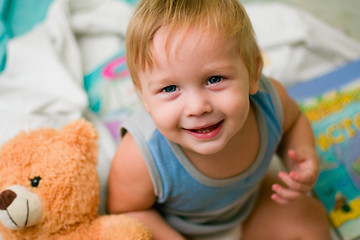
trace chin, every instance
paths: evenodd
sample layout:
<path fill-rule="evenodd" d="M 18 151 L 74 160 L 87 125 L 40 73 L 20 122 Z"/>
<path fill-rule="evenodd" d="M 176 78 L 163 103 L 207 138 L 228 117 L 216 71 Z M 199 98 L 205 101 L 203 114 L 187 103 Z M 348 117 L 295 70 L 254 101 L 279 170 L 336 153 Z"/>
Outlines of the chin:
<path fill-rule="evenodd" d="M 189 148 L 189 150 L 195 153 L 203 155 L 212 155 L 220 152 L 224 147 L 223 145 L 215 144 L 206 144 L 207 145 L 205 146 L 196 146 L 194 145 Z M 202 144 L 202 145 L 206 145 L 204 144 Z"/>

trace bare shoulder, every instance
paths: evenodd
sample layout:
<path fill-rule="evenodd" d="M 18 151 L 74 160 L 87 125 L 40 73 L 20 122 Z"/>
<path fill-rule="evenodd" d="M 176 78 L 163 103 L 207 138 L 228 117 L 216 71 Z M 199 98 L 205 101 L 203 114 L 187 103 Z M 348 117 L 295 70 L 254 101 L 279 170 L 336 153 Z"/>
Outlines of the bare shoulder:
<path fill-rule="evenodd" d="M 270 79 L 271 82 L 275 88 L 277 92 L 280 99 L 280 101 L 282 105 L 284 118 L 283 126 L 283 130 L 285 133 L 288 129 L 292 128 L 291 127 L 298 118 L 300 114 L 300 110 L 296 102 L 289 96 L 285 87 L 279 82 L 274 79 Z"/>
<path fill-rule="evenodd" d="M 136 144 L 131 134 L 127 133 L 122 140 L 118 147 L 112 162 L 109 175 L 108 184 L 108 209 L 110 213 L 116 213 L 140 210 L 144 210 L 152 207 L 156 199 L 151 178 L 140 150 Z"/>

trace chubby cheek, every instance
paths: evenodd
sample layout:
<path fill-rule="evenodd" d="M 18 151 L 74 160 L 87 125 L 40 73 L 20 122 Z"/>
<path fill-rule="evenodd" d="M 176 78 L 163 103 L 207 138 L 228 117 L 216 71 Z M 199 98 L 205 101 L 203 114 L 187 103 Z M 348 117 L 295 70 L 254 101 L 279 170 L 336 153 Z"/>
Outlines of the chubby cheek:
<path fill-rule="evenodd" d="M 228 97 L 221 103 L 223 111 L 227 116 L 232 117 L 241 118 L 245 116 L 247 116 L 249 109 L 249 95 L 247 94 L 234 94 L 232 95 L 228 95 Z"/>
<path fill-rule="evenodd" d="M 226 129 L 234 133 L 240 130 L 243 126 L 247 119 L 249 111 L 249 99 L 245 97 L 242 98 L 231 98 L 234 99 L 230 102 L 226 102 L 223 106 L 224 106 L 223 111 L 225 113 L 227 121 L 226 120 L 228 128 Z"/>
<path fill-rule="evenodd" d="M 150 113 L 158 129 L 163 135 L 171 140 L 173 140 L 173 138 L 172 134 L 176 134 L 177 130 L 181 129 L 180 128 L 180 123 L 181 115 L 177 108 L 173 106 L 168 106 L 164 105 L 160 106 L 159 105 L 155 108 L 148 108 L 150 109 Z"/>
<path fill-rule="evenodd" d="M 153 120 L 159 131 L 163 134 L 170 130 L 171 129 L 177 126 L 177 120 L 178 118 L 177 113 L 178 108 L 172 104 L 167 103 L 163 101 L 160 99 L 154 97 L 146 91 L 144 91 L 141 95 L 142 101 L 147 112 L 152 116 Z"/>

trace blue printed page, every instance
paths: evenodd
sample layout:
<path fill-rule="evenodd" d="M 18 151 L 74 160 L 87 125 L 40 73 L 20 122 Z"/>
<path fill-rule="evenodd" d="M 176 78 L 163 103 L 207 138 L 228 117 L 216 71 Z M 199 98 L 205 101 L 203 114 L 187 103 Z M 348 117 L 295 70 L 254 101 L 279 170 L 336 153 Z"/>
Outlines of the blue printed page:
<path fill-rule="evenodd" d="M 311 123 L 314 133 L 316 141 L 316 148 L 320 159 L 321 167 L 320 175 L 314 189 L 315 194 L 323 204 L 328 212 L 329 218 L 334 227 L 344 239 L 354 239 L 360 236 L 360 121 L 360 61 L 355 61 L 340 68 L 335 71 L 304 83 L 293 86 L 288 89 L 289 94 L 298 102 L 303 113 L 307 116 Z"/>

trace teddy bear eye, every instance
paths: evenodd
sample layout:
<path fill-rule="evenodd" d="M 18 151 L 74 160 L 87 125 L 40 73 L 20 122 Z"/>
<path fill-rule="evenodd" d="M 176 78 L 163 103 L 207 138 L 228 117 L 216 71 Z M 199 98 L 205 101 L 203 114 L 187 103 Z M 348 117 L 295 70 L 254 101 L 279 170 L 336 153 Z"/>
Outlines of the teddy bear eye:
<path fill-rule="evenodd" d="M 41 177 L 37 176 L 35 177 L 30 179 L 31 185 L 33 187 L 38 187 L 39 184 L 41 179 L 43 179 Z"/>

